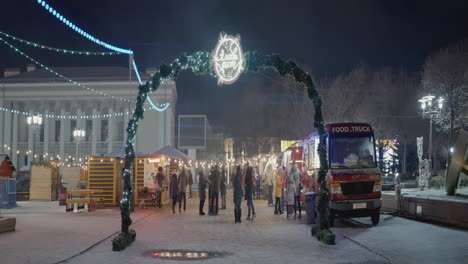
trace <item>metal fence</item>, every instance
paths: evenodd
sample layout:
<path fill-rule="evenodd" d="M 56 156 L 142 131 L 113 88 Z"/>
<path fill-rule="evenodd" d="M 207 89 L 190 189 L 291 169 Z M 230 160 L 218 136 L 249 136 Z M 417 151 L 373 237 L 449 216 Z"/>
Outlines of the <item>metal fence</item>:
<path fill-rule="evenodd" d="M 16 204 L 16 179 L 0 179 L 0 208 L 10 208 L 15 206 Z"/>

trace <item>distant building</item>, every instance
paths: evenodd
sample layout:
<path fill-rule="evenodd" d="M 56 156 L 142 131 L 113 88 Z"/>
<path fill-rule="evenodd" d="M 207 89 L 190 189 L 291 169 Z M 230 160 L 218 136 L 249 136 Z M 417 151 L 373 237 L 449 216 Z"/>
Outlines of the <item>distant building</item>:
<path fill-rule="evenodd" d="M 232 137 L 224 140 L 224 147 L 227 159 L 231 159 L 233 158 L 237 160 L 243 157 L 246 158 L 254 156 L 260 154 L 270 154 L 280 152 L 281 148 L 281 142 L 280 138 L 276 137 Z"/>
<path fill-rule="evenodd" d="M 44 69 L 36 69 L 34 65 L 28 65 L 26 72 L 22 72 L 18 69 L 7 69 L 4 73 L 4 78 L 0 80 L 0 142 L 0 152 L 7 153 L 17 168 L 29 169 L 30 162 L 33 158 L 33 150 L 37 156 L 36 160 L 48 160 L 52 157 L 60 156 L 62 161 L 75 156 L 76 144 L 72 133 L 76 128 L 86 130 L 86 135 L 79 145 L 79 152 L 94 155 L 103 155 L 115 152 L 123 147 L 123 143 L 126 137 L 126 128 L 135 104 L 118 100 L 99 94 L 94 93 L 58 77 Z M 148 96 L 157 104 L 171 103 L 165 112 L 151 110 L 145 112 L 144 119 L 140 121 L 136 138 L 136 151 L 142 153 L 152 153 L 167 145 L 174 146 L 174 128 L 175 106 L 177 98 L 176 84 L 172 81 L 168 81 L 160 85 L 159 89 Z M 138 92 L 138 84 L 134 72 L 130 82 L 129 77 L 129 69 L 124 67 L 70 67 L 62 68 L 56 67 L 55 71 L 71 79 L 97 91 L 117 97 L 135 100 Z M 41 127 L 35 135 L 26 122 L 27 115 L 9 111 L 11 110 L 36 114 L 52 115 L 55 117 L 45 117 Z M 144 81 L 150 78 L 150 73 L 139 73 Z M 145 104 L 145 108 L 150 108 L 149 104 Z M 26 154 L 28 150 L 32 151 Z"/>

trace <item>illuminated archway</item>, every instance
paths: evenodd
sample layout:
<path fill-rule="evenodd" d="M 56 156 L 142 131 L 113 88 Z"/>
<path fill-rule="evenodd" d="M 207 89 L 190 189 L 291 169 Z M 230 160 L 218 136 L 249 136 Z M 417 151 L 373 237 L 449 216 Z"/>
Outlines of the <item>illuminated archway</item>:
<path fill-rule="evenodd" d="M 334 244 L 335 236 L 329 229 L 328 220 L 328 208 L 329 194 L 326 184 L 326 173 L 328 169 L 326 153 L 326 133 L 324 127 L 322 111 L 322 101 L 315 87 L 311 76 L 299 67 L 292 61 L 285 61 L 278 55 L 263 55 L 253 51 L 242 54 L 241 48 L 236 46 L 235 40 L 239 41 L 239 37 L 228 36 L 222 33 L 220 37 L 220 42 L 227 37 L 231 38 L 232 43 L 225 44 L 221 58 L 216 53 L 217 47 L 213 53 L 201 51 L 188 55 L 182 55 L 168 65 L 162 64 L 159 70 L 144 84 L 138 87 L 139 91 L 135 108 L 127 128 L 127 138 L 125 142 L 125 165 L 122 172 L 123 182 L 123 197 L 120 204 L 122 222 L 121 227 L 121 233 L 113 239 L 113 251 L 119 251 L 124 249 L 135 240 L 136 232 L 129 229 L 132 222 L 130 215 L 130 207 L 133 190 L 131 184 L 132 167 L 135 157 L 134 142 L 139 122 L 143 117 L 144 113 L 143 106 L 149 94 L 157 89 L 163 79 L 171 79 L 176 80 L 180 71 L 191 69 L 195 75 L 206 75 L 216 73 L 218 78 L 218 84 L 235 82 L 241 71 L 250 72 L 257 72 L 263 68 L 271 67 L 277 70 L 281 76 L 291 75 L 299 83 L 307 86 L 308 97 L 314 104 L 314 124 L 319 134 L 320 140 L 318 151 L 321 165 L 318 179 L 320 186 L 318 207 L 319 223 L 311 232 L 320 240 L 327 244 Z M 218 67 L 225 67 L 223 74 L 227 76 L 220 76 Z M 232 52 L 226 56 L 227 51 Z"/>

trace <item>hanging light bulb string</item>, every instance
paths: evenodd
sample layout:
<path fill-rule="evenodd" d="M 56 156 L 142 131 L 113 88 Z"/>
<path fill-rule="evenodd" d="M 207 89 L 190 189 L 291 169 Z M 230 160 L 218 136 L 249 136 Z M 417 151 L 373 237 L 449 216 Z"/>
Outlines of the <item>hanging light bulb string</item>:
<path fill-rule="evenodd" d="M 26 54 L 16 47 L 1 37 L 0 36 L 0 41 L 1 41 L 9 47 L 32 62 L 36 64 L 42 68 L 59 77 L 81 88 L 97 94 L 113 98 L 114 99 L 122 101 L 127 102 L 135 103 L 136 101 L 125 98 L 123 98 L 112 95 L 96 90 L 85 85 L 77 82 L 53 70 L 47 66 L 43 64 Z"/>
<path fill-rule="evenodd" d="M 132 111 L 121 112 L 118 112 L 110 114 L 88 115 L 59 115 L 49 114 L 39 113 L 33 112 L 35 113 L 25 111 L 21 111 L 13 109 L 6 108 L 4 107 L 0 107 L 0 111 L 9 112 L 15 114 L 20 114 L 26 116 L 38 116 L 47 118 L 62 119 L 97 119 L 121 116 L 134 114 L 133 113 Z M 156 110 L 152 107 L 146 107 L 148 108 L 143 108 L 143 111 L 147 111 Z"/>
<path fill-rule="evenodd" d="M 123 49 L 109 44 L 98 39 L 88 33 L 75 25 L 62 15 L 45 1 L 43 0 L 37 0 L 37 3 L 47 10 L 52 16 L 55 16 L 58 20 L 62 22 L 70 28 L 81 35 L 89 40 L 110 50 L 131 55 L 134 54 L 132 50 Z M 148 96 L 150 105 L 156 110 L 160 112 L 165 111 L 169 107 L 170 103 L 164 103 L 162 108 L 156 106 Z M 141 86 L 143 84 L 136 66 L 135 60 L 132 61 L 135 73 Z"/>
<path fill-rule="evenodd" d="M 36 48 L 46 49 L 47 50 L 65 54 L 78 55 L 99 55 L 103 56 L 108 55 L 120 55 L 123 53 L 117 52 L 101 52 L 85 51 L 71 50 L 52 47 L 37 43 L 29 41 L 19 38 L 7 33 L 0 31 L 0 34 L 13 40 Z"/>

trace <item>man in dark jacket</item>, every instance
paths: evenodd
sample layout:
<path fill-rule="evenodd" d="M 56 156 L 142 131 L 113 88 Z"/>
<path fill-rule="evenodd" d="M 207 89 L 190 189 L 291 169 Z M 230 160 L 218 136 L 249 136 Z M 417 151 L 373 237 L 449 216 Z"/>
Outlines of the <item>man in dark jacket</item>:
<path fill-rule="evenodd" d="M 155 190 L 157 197 L 157 202 L 156 206 L 160 208 L 162 207 L 161 201 L 163 188 L 163 182 L 165 177 L 162 171 L 163 171 L 163 169 L 162 167 L 158 167 L 158 172 L 155 178 L 157 183 L 156 190 Z"/>
<path fill-rule="evenodd" d="M 200 200 L 199 211 L 199 215 L 205 215 L 205 213 L 203 211 L 204 205 L 206 198 L 206 180 L 202 168 L 200 168 L 198 173 L 199 177 L 198 183 L 199 195 Z"/>
<path fill-rule="evenodd" d="M 221 209 L 226 209 L 226 200 L 227 182 L 226 171 L 224 167 L 223 166 L 221 173 L 220 189 L 221 195 L 221 200 L 222 204 Z"/>
<path fill-rule="evenodd" d="M 183 168 L 181 173 L 180 173 L 178 178 L 179 192 L 179 214 L 181 211 L 182 203 L 182 199 L 184 204 L 183 206 L 184 212 L 186 211 L 186 197 L 187 179 L 187 175 L 185 169 L 186 168 Z"/>
<path fill-rule="evenodd" d="M 235 173 L 235 175 L 233 181 L 233 199 L 235 206 L 234 212 L 235 218 L 235 223 L 241 223 L 241 204 L 243 196 L 242 183 L 242 176 L 241 167 L 237 166 Z"/>
<path fill-rule="evenodd" d="M 172 209 L 174 214 L 175 212 L 175 206 L 177 202 L 178 198 L 178 190 L 179 192 L 177 178 L 176 172 L 174 172 L 171 177 L 169 189 L 170 195 L 172 199 Z"/>
<path fill-rule="evenodd" d="M 211 196 L 212 196 L 210 202 L 210 210 L 211 214 L 209 215 L 217 215 L 218 213 L 218 209 L 219 201 L 218 203 L 219 198 L 220 184 L 220 173 L 217 164 L 212 172 L 210 180 L 211 184 L 212 193 Z"/>
<path fill-rule="evenodd" d="M 188 177 L 187 181 L 188 181 L 189 194 L 189 198 L 192 198 L 192 192 L 193 178 L 192 174 L 191 169 L 188 169 Z"/>

